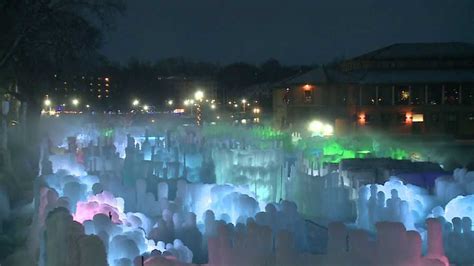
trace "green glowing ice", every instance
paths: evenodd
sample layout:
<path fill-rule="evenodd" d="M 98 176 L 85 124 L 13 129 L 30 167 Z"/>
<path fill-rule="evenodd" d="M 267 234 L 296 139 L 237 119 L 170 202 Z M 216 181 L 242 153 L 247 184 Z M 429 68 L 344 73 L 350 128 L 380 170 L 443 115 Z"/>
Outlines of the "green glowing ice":
<path fill-rule="evenodd" d="M 112 128 L 104 128 L 101 133 L 102 136 L 107 137 L 112 137 L 114 134 L 114 129 Z"/>

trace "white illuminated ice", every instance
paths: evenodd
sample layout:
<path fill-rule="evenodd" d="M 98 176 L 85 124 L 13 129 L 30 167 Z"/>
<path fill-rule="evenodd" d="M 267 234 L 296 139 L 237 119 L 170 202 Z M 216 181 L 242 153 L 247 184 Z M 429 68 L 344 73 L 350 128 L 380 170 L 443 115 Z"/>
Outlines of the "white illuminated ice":
<path fill-rule="evenodd" d="M 443 236 L 449 256 L 462 258 L 459 262 L 474 262 L 469 256 L 461 256 L 460 251 L 468 253 L 467 248 L 456 247 L 457 240 L 467 241 L 471 235 L 474 199 L 474 175 L 464 170 L 456 170 L 452 177 L 439 177 L 432 193 L 425 189 L 406 184 L 394 177 L 383 184 L 371 184 L 361 187 L 357 196 L 337 178 L 331 181 L 331 176 L 308 176 L 308 162 L 296 155 L 287 155 L 279 142 L 260 143 L 249 134 L 236 138 L 204 139 L 199 130 L 180 127 L 170 137 L 167 130 L 158 126 L 146 139 L 143 127 L 112 127 L 106 145 L 110 155 L 100 154 L 100 146 L 95 151 L 92 160 L 81 161 L 74 152 L 50 155 L 55 173 L 41 177 L 37 194 L 37 235 L 43 265 L 69 265 L 70 259 L 93 254 L 93 248 L 98 250 L 97 265 L 142 265 L 185 265 L 189 263 L 213 265 L 260 265 L 317 265 L 332 262 L 336 266 L 339 257 L 347 261 L 360 260 L 361 265 L 381 265 L 385 262 L 399 262 L 403 265 L 446 265 L 443 251 L 435 248 L 433 253 L 422 258 L 421 243 L 439 245 Z M 351 233 L 341 224 L 329 230 L 330 239 L 338 241 L 328 243 L 329 253 L 318 256 L 301 253 L 312 249 L 315 237 L 308 228 L 315 226 L 327 236 L 326 225 L 339 218 L 350 224 L 357 210 L 356 231 Z M 97 128 L 91 127 L 88 132 L 76 130 L 78 150 L 92 142 L 101 143 L 97 138 L 102 135 Z M 443 217 L 444 234 L 440 237 L 438 230 L 431 229 L 437 239 L 429 243 L 430 222 L 426 222 L 426 217 Z M 52 247 L 73 240 L 78 242 L 66 247 L 64 253 L 53 260 L 50 254 L 56 254 Z M 408 248 L 396 248 L 391 254 L 384 248 L 393 246 L 391 242 L 405 244 Z M 350 236 L 361 241 L 361 245 L 348 252 L 347 243 L 357 243 Z M 325 222 L 311 225 L 305 218 L 314 218 Z M 385 242 L 373 242 L 369 237 L 369 232 Z M 402 263 L 397 257 L 410 258 Z M 285 199 L 299 200 L 298 205 Z M 0 212 L 3 207 L 0 190 Z M 316 241 L 324 242 L 319 234 Z"/>
<path fill-rule="evenodd" d="M 444 217 L 447 221 L 451 221 L 456 217 L 460 218 L 469 217 L 473 222 L 474 220 L 474 195 L 469 195 L 467 196 L 458 196 L 450 201 L 448 203 L 445 207 L 444 213 Z"/>
<path fill-rule="evenodd" d="M 433 199 L 426 190 L 409 184 L 405 185 L 398 179 L 393 177 L 382 186 L 375 184 L 363 186 L 359 190 L 359 195 L 357 203 L 358 218 L 357 219 L 357 225 L 363 229 L 373 230 L 376 223 L 380 221 L 402 222 L 408 230 L 415 230 L 415 224 L 424 220 L 433 206 Z"/>

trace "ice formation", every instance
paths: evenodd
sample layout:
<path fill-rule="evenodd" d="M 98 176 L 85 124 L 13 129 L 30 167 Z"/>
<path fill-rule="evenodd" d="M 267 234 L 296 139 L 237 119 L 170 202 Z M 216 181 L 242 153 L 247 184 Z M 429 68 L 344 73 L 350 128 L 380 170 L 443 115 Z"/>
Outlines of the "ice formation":
<path fill-rule="evenodd" d="M 408 230 L 415 230 L 415 224 L 425 219 L 433 206 L 433 200 L 426 190 L 412 185 L 405 185 L 398 179 L 393 177 L 382 186 L 374 184 L 364 186 L 359 189 L 359 193 L 357 201 L 357 209 L 358 213 L 357 220 L 357 226 L 364 229 L 370 230 L 374 229 L 377 222 L 381 221 L 402 222 Z"/>
<path fill-rule="evenodd" d="M 90 126 L 86 132 L 76 131 L 76 143 L 63 141 L 61 152 L 49 157 L 53 166 L 53 173 L 45 174 L 37 180 L 35 231 L 43 265 L 188 265 L 192 263 L 212 265 L 387 265 L 449 265 L 443 249 L 443 241 L 448 257 L 459 263 L 472 263 L 474 259 L 467 251 L 473 248 L 472 229 L 473 210 L 469 206 L 473 199 L 471 189 L 472 173 L 457 169 L 451 177 L 443 176 L 436 180 L 433 195 L 427 190 L 392 178 L 381 184 L 368 184 L 359 188 L 329 165 L 322 169 L 312 161 L 300 156 L 299 151 L 286 152 L 281 141 L 257 139 L 247 132 L 236 138 L 230 131 L 228 137 L 213 137 L 194 128 L 151 131 L 143 134 L 143 128 L 131 127 L 127 129 L 118 126 L 112 129 L 113 135 L 99 133 L 99 129 Z M 57 257 L 55 248 L 61 243 L 68 243 Z M 339 219 L 351 225 L 351 229 L 340 223 L 329 223 Z M 3 207 L 0 190 L 0 212 Z"/>

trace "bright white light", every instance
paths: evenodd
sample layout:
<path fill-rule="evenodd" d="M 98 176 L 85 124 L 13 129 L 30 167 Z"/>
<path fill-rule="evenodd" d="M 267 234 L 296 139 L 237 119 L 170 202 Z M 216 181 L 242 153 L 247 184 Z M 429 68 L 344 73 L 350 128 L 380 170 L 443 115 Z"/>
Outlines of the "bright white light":
<path fill-rule="evenodd" d="M 195 92 L 194 97 L 197 101 L 201 101 L 204 97 L 204 93 L 200 90 L 199 90 Z"/>
<path fill-rule="evenodd" d="M 246 124 L 247 122 L 247 120 L 246 119 L 242 119 L 241 122 L 242 124 Z"/>
<path fill-rule="evenodd" d="M 237 108 L 239 106 L 236 104 L 234 104 L 234 107 Z"/>
<path fill-rule="evenodd" d="M 190 100 L 186 99 L 185 101 L 184 99 L 184 105 L 187 106 L 190 104 Z"/>
<path fill-rule="evenodd" d="M 324 125 L 323 124 L 322 122 L 316 120 L 311 122 L 310 123 L 308 129 L 310 131 L 314 133 L 318 133 L 322 130 Z"/>
<path fill-rule="evenodd" d="M 133 106 L 138 106 L 140 102 L 139 101 L 138 99 L 134 99 L 132 103 Z"/>
<path fill-rule="evenodd" d="M 89 106 L 87 103 L 86 108 L 90 108 L 90 104 Z"/>
<path fill-rule="evenodd" d="M 312 134 L 310 135 L 315 136 L 330 136 L 334 134 L 334 130 L 333 126 L 329 124 L 325 124 L 320 121 L 316 120 L 313 121 L 309 123 L 308 129 Z"/>
<path fill-rule="evenodd" d="M 244 104 L 248 101 L 246 99 L 242 99 L 242 103 Z"/>
<path fill-rule="evenodd" d="M 325 125 L 324 126 L 323 131 L 323 135 L 325 136 L 329 136 L 333 135 L 334 131 L 333 126 L 332 126 L 328 124 L 327 124 Z"/>
<path fill-rule="evenodd" d="M 51 101 L 48 99 L 47 98 L 44 102 L 45 107 L 46 106 L 50 106 L 51 105 Z"/>
<path fill-rule="evenodd" d="M 469 195 L 465 196 L 458 196 L 455 198 L 449 201 L 445 208 L 445 214 L 444 216 L 447 221 L 452 221 L 453 218 L 457 217 L 461 218 L 462 217 L 467 217 L 471 218 L 471 221 L 474 217 L 474 211 L 472 207 L 472 205 L 474 201 L 474 195 Z"/>
<path fill-rule="evenodd" d="M 211 106 L 211 109 L 215 109 L 216 107 L 215 103 L 214 105 L 213 103 Z"/>
<path fill-rule="evenodd" d="M 149 106 L 148 105 L 144 105 L 143 108 L 146 112 L 147 111 L 149 110 Z"/>
<path fill-rule="evenodd" d="M 168 100 L 167 104 L 168 102 L 168 105 L 171 105 L 169 106 L 173 105 L 173 100 Z"/>
<path fill-rule="evenodd" d="M 72 100 L 72 104 L 75 106 L 77 106 L 79 104 L 79 100 L 76 98 Z"/>

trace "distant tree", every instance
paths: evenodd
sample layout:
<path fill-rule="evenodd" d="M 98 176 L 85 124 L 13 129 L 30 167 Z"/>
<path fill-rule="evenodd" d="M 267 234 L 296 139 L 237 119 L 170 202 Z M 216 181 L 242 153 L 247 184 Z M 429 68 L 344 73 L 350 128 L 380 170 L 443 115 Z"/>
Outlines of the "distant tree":
<path fill-rule="evenodd" d="M 15 83 L 17 89 L 11 92 L 24 102 L 28 102 L 33 112 L 38 112 L 37 104 L 46 80 L 59 70 L 65 73 L 71 73 L 96 66 L 102 59 L 98 51 L 102 40 L 101 36 L 100 27 L 110 27 L 112 20 L 112 16 L 124 8 L 123 0 L 105 0 L 101 1 L 93 0 L 0 0 L 0 69 L 4 73 L 10 73 L 9 78 L 10 83 Z"/>
<path fill-rule="evenodd" d="M 60 44 L 65 48 L 76 48 L 84 45 L 74 42 L 81 34 L 90 33 L 96 28 L 94 24 L 101 23 L 105 26 L 110 26 L 112 16 L 117 12 L 123 10 L 124 6 L 123 0 L 103 0 L 99 1 L 93 0 L 0 0 L 0 67 L 5 66 L 8 62 L 24 44 L 33 45 L 40 45 L 53 47 Z M 74 50 L 70 49 L 72 54 Z"/>
<path fill-rule="evenodd" d="M 261 75 L 261 79 L 266 82 L 271 81 L 276 81 L 280 79 L 284 75 L 284 71 L 282 66 L 281 65 L 278 60 L 274 59 L 269 59 L 260 66 Z"/>
<path fill-rule="evenodd" d="M 232 89 L 248 86 L 257 82 L 259 77 L 259 69 L 254 65 L 246 63 L 240 62 L 241 63 L 236 63 L 228 65 L 222 68 L 219 72 L 217 77 L 220 84 L 224 87 Z"/>
<path fill-rule="evenodd" d="M 29 139 L 31 144 L 38 143 L 37 123 L 39 119 L 39 113 L 46 81 L 58 70 L 71 73 L 79 69 L 90 68 L 102 59 L 98 52 L 101 42 L 101 27 L 111 27 L 113 16 L 124 9 L 124 0 L 0 0 L 0 71 L 2 75 L 3 87 L 9 89 L 8 93 L 21 100 L 24 106 L 21 123 L 25 137 Z M 36 151 L 26 152 L 26 156 L 33 154 L 31 166 L 37 166 L 36 145 L 29 145 Z"/>

